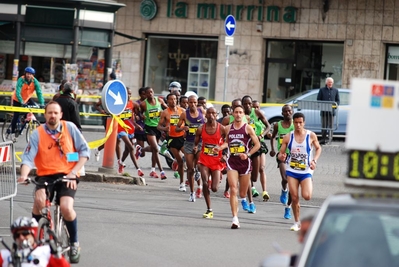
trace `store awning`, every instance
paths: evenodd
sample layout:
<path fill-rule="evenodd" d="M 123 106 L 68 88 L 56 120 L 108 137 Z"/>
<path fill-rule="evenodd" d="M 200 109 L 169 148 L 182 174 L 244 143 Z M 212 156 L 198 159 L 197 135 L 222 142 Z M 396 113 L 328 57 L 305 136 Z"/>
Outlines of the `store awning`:
<path fill-rule="evenodd" d="M 141 38 L 129 35 L 116 31 L 114 33 L 121 36 L 129 39 L 132 40 L 141 41 L 146 39 L 142 38 Z"/>

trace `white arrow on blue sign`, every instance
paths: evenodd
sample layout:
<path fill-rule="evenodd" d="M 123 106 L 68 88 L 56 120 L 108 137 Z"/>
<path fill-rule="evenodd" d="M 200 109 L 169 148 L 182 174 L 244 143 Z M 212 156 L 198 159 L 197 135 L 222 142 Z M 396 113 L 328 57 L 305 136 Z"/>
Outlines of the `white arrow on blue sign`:
<path fill-rule="evenodd" d="M 233 15 L 228 15 L 225 20 L 225 32 L 227 36 L 233 36 L 235 32 L 236 28 L 236 21 Z"/>
<path fill-rule="evenodd" d="M 117 115 L 121 114 L 125 110 L 128 100 L 128 95 L 127 90 L 125 86 L 121 81 L 117 80 L 113 80 L 106 83 L 103 88 L 102 93 L 102 104 L 103 108 L 106 112 L 110 114 Z"/>

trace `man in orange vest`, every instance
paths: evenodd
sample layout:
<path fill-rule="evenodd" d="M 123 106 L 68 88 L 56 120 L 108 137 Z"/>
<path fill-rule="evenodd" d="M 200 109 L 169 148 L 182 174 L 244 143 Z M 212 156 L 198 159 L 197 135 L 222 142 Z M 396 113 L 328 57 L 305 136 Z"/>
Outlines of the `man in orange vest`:
<path fill-rule="evenodd" d="M 44 116 L 47 122 L 36 129 L 31 136 L 30 141 L 24 151 L 21 166 L 21 173 L 18 182 L 22 182 L 26 180 L 31 169 L 36 165 L 36 181 L 41 184 L 45 182 L 50 182 L 62 177 L 71 178 L 79 178 L 79 172 L 90 157 L 90 150 L 88 145 L 81 133 L 74 123 L 61 120 L 62 114 L 60 105 L 56 101 L 51 101 L 46 105 Z M 76 213 L 73 207 L 74 203 L 74 198 L 77 188 L 78 180 L 72 180 L 55 186 L 49 189 L 56 191 L 57 198 L 60 202 L 61 212 L 70 236 L 71 251 L 70 256 L 71 263 L 79 263 L 80 249 L 77 234 L 77 220 Z M 43 187 L 37 185 L 36 189 L 32 215 L 37 221 L 41 219 L 41 211 L 45 204 L 46 195 Z"/>
<path fill-rule="evenodd" d="M 44 99 L 41 90 L 41 86 L 37 79 L 34 76 L 36 71 L 31 67 L 25 67 L 25 75 L 21 76 L 17 81 L 16 88 L 13 93 L 12 98 L 12 105 L 16 107 L 25 107 L 29 105 L 36 105 L 34 101 L 31 98 L 35 92 L 42 108 L 44 104 Z M 11 128 L 12 136 L 11 134 L 12 141 L 16 142 L 15 135 L 15 131 L 18 119 L 20 115 L 20 112 L 15 112 L 11 124 Z"/>

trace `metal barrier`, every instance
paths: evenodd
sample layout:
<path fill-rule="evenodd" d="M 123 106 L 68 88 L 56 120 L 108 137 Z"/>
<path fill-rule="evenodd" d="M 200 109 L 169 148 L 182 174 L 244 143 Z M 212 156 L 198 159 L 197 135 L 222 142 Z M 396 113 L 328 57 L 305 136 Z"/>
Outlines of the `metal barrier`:
<path fill-rule="evenodd" d="M 328 136 L 328 142 L 331 142 L 333 135 L 333 131 L 338 129 L 338 106 L 336 102 L 330 101 L 313 101 L 297 100 L 297 107 L 295 111 L 302 112 L 305 116 L 305 128 L 314 131 L 322 133 L 327 130 Z"/>
<path fill-rule="evenodd" d="M 12 224 L 13 218 L 13 199 L 17 193 L 17 181 L 16 170 L 15 153 L 15 149 L 14 144 L 11 140 L 6 142 L 0 143 L 0 200 L 5 200 L 10 199 L 10 225 Z M 9 226 L 6 227 L 9 228 Z"/>

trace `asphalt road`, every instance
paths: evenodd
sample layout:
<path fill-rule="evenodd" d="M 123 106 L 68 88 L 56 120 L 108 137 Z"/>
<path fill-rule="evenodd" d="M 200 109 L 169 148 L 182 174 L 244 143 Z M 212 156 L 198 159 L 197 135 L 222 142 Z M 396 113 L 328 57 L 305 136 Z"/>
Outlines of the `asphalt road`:
<path fill-rule="evenodd" d="M 288 230 L 294 221 L 283 219 L 284 206 L 278 202 L 281 188 L 279 172 L 274 159 L 268 156 L 266 170 L 268 182 L 268 191 L 272 199 L 266 203 L 257 198 L 255 202 L 257 206 L 257 214 L 250 214 L 240 209 L 239 216 L 241 228 L 237 230 L 231 230 L 231 213 L 228 199 L 223 198 L 224 178 L 221 184 L 220 191 L 212 195 L 214 219 L 203 219 L 202 215 L 206 209 L 205 200 L 199 199 L 194 203 L 188 202 L 189 193 L 178 192 L 179 181 L 173 178 L 173 172 L 167 169 L 168 180 L 163 181 L 146 176 L 146 186 L 84 182 L 83 178 L 76 196 L 75 208 L 78 214 L 79 234 L 82 250 L 80 266 L 239 266 L 258 266 L 260 261 L 266 256 L 276 252 L 273 243 L 278 243 L 283 250 L 296 252 L 300 249 L 296 233 Z M 343 140 L 335 140 L 332 145 L 323 146 L 322 156 L 318 162 L 314 177 L 314 192 L 312 200 L 307 202 L 303 201 L 301 212 L 316 211 L 327 196 L 333 193 L 354 191 L 344 187 L 343 182 L 346 175 L 347 158 L 345 152 Z M 21 215 L 29 215 L 32 203 L 32 186 L 20 186 L 14 202 L 14 217 Z M 89 142 L 104 137 L 102 132 L 83 132 Z M 86 171 L 97 171 L 102 164 L 95 161 L 94 156 L 87 164 Z M 140 159 L 140 164 L 147 176 L 150 171 L 150 157 Z M 1 201 L 0 208 L 2 214 L 9 212 L 9 201 Z M 126 172 L 136 174 L 132 164 L 128 159 Z M 8 226 L 9 216 L 2 216 L 0 222 L 3 227 Z M 23 151 L 24 141 L 16 145 L 17 151 Z M 2 228 L 0 234 L 5 235 L 8 231 Z M 260 190 L 259 182 L 255 185 Z"/>

